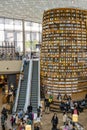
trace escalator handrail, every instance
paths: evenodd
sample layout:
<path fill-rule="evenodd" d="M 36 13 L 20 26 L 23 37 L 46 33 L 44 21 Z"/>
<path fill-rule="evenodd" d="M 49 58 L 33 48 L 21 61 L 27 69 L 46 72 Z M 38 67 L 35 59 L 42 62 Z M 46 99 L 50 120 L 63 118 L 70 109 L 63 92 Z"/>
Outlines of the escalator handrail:
<path fill-rule="evenodd" d="M 28 80 L 27 84 L 26 97 L 24 109 L 24 112 L 28 111 L 27 110 L 28 105 L 30 105 L 30 101 L 31 91 L 31 87 L 32 73 L 32 59 L 30 59 L 30 62 L 28 72 Z"/>
<path fill-rule="evenodd" d="M 40 60 L 38 58 L 38 108 L 41 104 L 40 103 Z"/>
<path fill-rule="evenodd" d="M 18 99 L 20 90 L 21 82 L 22 76 L 21 75 L 23 74 L 20 74 L 19 78 L 18 87 L 16 95 L 15 104 L 14 105 L 13 112 L 16 112 L 18 103 Z M 23 71 L 24 61 L 22 61 L 22 65 L 20 71 L 21 73 Z"/>

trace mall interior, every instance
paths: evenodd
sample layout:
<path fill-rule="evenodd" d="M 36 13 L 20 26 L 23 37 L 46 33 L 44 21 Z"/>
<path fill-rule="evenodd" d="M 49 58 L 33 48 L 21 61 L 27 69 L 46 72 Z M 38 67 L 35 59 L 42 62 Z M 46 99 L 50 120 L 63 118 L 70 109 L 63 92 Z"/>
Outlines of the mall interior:
<path fill-rule="evenodd" d="M 0 3 L 0 100 L 0 130 L 87 130 L 87 0 L 24 0 L 1 0 Z"/>

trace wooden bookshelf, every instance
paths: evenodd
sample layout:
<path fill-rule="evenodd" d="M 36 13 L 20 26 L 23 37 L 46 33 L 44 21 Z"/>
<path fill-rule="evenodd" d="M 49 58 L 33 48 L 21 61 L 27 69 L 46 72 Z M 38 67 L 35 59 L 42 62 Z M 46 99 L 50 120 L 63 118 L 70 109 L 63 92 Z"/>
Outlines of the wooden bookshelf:
<path fill-rule="evenodd" d="M 79 94 L 79 92 L 83 92 L 83 91 L 87 90 L 87 11 L 75 8 L 61 8 L 57 9 L 52 9 L 44 12 L 43 17 L 42 37 L 41 54 L 40 61 L 41 71 L 40 76 L 41 74 L 41 87 L 44 87 L 44 89 L 47 89 L 48 93 L 51 92 L 55 95 L 56 94 L 59 92 L 61 92 L 61 94 L 65 94 L 66 93 L 71 95 L 71 97 L 73 93 L 75 93 Z"/>

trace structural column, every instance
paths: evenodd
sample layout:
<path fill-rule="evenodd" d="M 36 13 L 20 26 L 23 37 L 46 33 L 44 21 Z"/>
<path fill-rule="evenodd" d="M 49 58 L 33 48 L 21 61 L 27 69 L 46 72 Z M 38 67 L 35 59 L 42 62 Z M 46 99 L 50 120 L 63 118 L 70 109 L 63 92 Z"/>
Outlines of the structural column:
<path fill-rule="evenodd" d="M 22 20 L 22 24 L 23 36 L 23 53 L 25 56 L 25 29 L 24 20 Z"/>

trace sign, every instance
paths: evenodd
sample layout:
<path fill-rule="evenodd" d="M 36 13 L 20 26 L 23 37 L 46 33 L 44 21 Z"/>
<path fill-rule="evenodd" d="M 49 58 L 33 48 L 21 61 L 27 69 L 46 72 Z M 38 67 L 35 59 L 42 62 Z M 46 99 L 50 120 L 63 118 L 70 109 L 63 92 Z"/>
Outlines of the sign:
<path fill-rule="evenodd" d="M 72 121 L 74 122 L 78 122 L 78 115 L 77 114 L 73 114 L 72 117 Z"/>
<path fill-rule="evenodd" d="M 25 130 L 31 130 L 31 125 L 26 125 Z"/>

